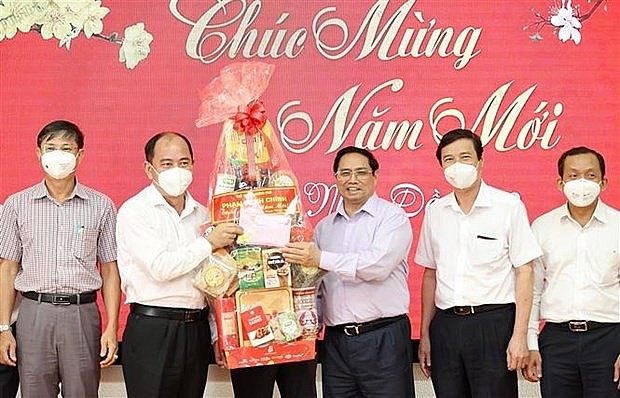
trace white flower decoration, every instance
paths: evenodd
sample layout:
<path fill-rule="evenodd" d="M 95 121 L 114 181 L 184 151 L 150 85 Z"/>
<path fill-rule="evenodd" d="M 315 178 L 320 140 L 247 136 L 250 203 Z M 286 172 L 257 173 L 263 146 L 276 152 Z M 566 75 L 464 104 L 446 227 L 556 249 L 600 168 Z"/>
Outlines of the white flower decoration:
<path fill-rule="evenodd" d="M 17 33 L 17 29 L 15 24 L 8 19 L 4 19 L 12 15 L 12 10 L 6 5 L 0 3 L 0 42 L 5 38 L 11 39 Z"/>
<path fill-rule="evenodd" d="M 568 0 L 566 5 L 564 0 L 562 2 L 562 7 L 557 9 L 557 14 L 552 16 L 550 20 L 552 25 L 559 28 L 558 38 L 563 42 L 565 42 L 571 39 L 577 44 L 579 44 L 581 40 L 581 34 L 579 30 L 582 26 L 581 22 L 574 16 L 571 4 L 571 0 Z"/>
<path fill-rule="evenodd" d="M 150 44 L 154 37 L 144 29 L 144 24 L 140 22 L 125 29 L 125 35 L 119 53 L 119 62 L 125 62 L 127 68 L 132 69 L 141 61 L 145 59 L 150 52 Z"/>
<path fill-rule="evenodd" d="M 100 34 L 103 30 L 103 24 L 102 19 L 108 14 L 110 10 L 105 7 L 101 7 L 101 1 L 96 1 L 90 3 L 79 12 L 82 20 L 83 31 L 87 38 L 89 38 L 94 34 Z"/>
<path fill-rule="evenodd" d="M 8 4 L 10 4 L 10 2 L 8 2 L 7 1 L 7 5 L 3 4 L 4 3 L 0 3 L 0 20 L 4 19 L 11 15 L 12 13 L 12 11 L 9 5 Z"/>
<path fill-rule="evenodd" d="M 40 1 L 16 0 L 3 0 L 0 5 L 0 41 L 5 38 L 10 39 L 14 37 L 18 30 L 24 33 L 30 31 L 31 28 L 35 21 L 35 17 L 39 15 L 42 9 L 40 5 Z"/>
<path fill-rule="evenodd" d="M 103 20 L 110 11 L 107 7 L 102 7 L 102 0 L 0 0 L 0 41 L 13 38 L 19 32 L 28 32 L 32 30 L 39 32 L 42 38 L 46 40 L 54 38 L 59 41 L 59 47 L 70 49 L 71 42 L 83 32 L 87 39 L 96 38 L 121 46 L 119 56 L 120 61 L 126 64 L 127 68 L 132 69 L 150 53 L 150 44 L 154 37 L 146 31 L 143 22 L 126 28 L 125 33 L 126 38 L 119 38 L 118 33 L 113 32 L 108 35 L 103 33 L 104 29 Z"/>
<path fill-rule="evenodd" d="M 71 10 L 66 7 L 62 4 L 58 4 L 52 1 L 49 5 L 46 13 L 42 18 L 40 22 L 41 26 L 40 29 L 41 35 L 46 41 L 54 37 L 59 40 L 62 40 L 72 35 L 73 27 L 71 23 L 75 20 L 75 17 Z"/>

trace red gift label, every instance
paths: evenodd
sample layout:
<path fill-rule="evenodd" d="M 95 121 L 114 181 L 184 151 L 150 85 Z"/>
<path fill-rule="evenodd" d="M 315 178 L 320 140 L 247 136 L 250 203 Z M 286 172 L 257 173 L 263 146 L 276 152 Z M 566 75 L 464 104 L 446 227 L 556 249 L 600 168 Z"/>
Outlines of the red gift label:
<path fill-rule="evenodd" d="M 278 187 L 276 188 L 270 188 L 256 189 L 252 190 L 264 213 L 269 214 L 284 214 L 297 194 L 295 187 Z M 214 223 L 238 221 L 244 198 L 248 191 L 234 192 L 214 195 L 211 204 L 211 221 Z"/>

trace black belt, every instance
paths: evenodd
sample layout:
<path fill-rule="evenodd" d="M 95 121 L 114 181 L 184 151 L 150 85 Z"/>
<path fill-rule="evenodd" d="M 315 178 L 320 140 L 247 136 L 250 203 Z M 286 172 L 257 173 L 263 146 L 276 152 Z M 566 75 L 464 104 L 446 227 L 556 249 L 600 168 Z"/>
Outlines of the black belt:
<path fill-rule="evenodd" d="M 403 314 L 398 316 L 381 318 L 372 321 L 361 323 L 339 324 L 341 325 L 329 326 L 328 329 L 329 329 L 343 333 L 349 336 L 355 336 L 372 331 L 379 329 L 403 319 L 407 319 L 407 314 Z"/>
<path fill-rule="evenodd" d="M 506 309 L 514 306 L 513 302 L 508 304 L 487 304 L 475 306 L 457 306 L 441 310 L 446 313 L 462 316 L 472 315 L 478 313 L 486 312 L 501 309 Z"/>
<path fill-rule="evenodd" d="M 76 294 L 63 294 L 43 293 L 39 293 L 32 291 L 22 292 L 22 296 L 28 299 L 41 302 L 51 303 L 57 305 L 84 304 L 91 303 L 96 301 L 97 293 L 95 292 L 88 292 Z"/>
<path fill-rule="evenodd" d="M 149 306 L 136 303 L 131 303 L 130 306 L 131 313 L 152 317 L 156 317 L 185 322 L 193 322 L 207 319 L 208 312 L 208 308 L 200 309 L 188 309 L 164 307 Z"/>
<path fill-rule="evenodd" d="M 608 323 L 591 321 L 577 320 L 573 320 L 571 321 L 563 322 L 559 323 L 551 322 L 546 322 L 546 326 L 547 325 L 563 328 L 566 328 L 572 332 L 585 332 L 599 328 L 604 327 L 615 326 L 620 325 L 620 323 L 614 323 L 610 322 Z"/>

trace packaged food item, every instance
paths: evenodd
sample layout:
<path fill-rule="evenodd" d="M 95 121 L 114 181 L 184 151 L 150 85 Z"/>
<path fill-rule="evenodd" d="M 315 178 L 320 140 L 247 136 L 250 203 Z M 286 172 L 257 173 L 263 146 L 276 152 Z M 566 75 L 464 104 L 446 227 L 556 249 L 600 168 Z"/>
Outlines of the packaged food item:
<path fill-rule="evenodd" d="M 269 324 L 272 330 L 274 337 L 274 342 L 277 343 L 282 343 L 286 341 L 286 339 L 284 335 L 280 329 L 280 326 L 278 322 L 278 318 L 276 317 L 277 318 L 272 318 L 269 320 Z"/>
<path fill-rule="evenodd" d="M 243 290 L 248 289 L 256 289 L 265 287 L 262 259 L 261 248 L 254 246 L 242 246 L 232 250 L 231 254 L 236 263 L 237 269 L 237 273 L 239 284 L 239 288 Z"/>
<path fill-rule="evenodd" d="M 285 341 L 292 341 L 302 336 L 302 328 L 299 323 L 298 319 L 295 313 L 289 312 L 278 314 L 277 318 L 277 322 L 279 329 L 282 334 Z"/>
<path fill-rule="evenodd" d="M 239 339 L 236 310 L 236 302 L 234 297 L 227 297 L 215 300 L 210 304 L 215 308 L 216 312 L 219 316 L 219 322 L 217 322 L 218 340 L 221 347 L 226 350 L 239 347 Z"/>
<path fill-rule="evenodd" d="M 204 260 L 198 272 L 195 276 L 193 280 L 195 286 L 209 296 L 214 298 L 223 296 L 228 290 L 231 284 L 237 275 L 237 268 L 235 260 L 224 250 L 218 250 L 213 253 Z"/>
<path fill-rule="evenodd" d="M 250 344 L 254 347 L 267 343 L 275 339 L 271 328 L 269 324 L 269 320 L 264 313 L 262 306 L 258 305 L 258 306 L 251 308 L 241 312 L 240 315 L 243 327 L 244 335 L 247 335 Z"/>
<path fill-rule="evenodd" d="M 291 274 L 290 265 L 284 258 L 280 249 L 276 248 L 262 250 L 265 287 L 269 288 L 274 287 L 286 287 L 291 286 Z"/>
<path fill-rule="evenodd" d="M 294 306 L 297 317 L 301 326 L 303 338 L 308 339 L 316 339 L 320 328 L 318 320 L 316 294 L 316 290 L 313 286 L 306 288 L 296 288 L 292 289 Z"/>
<path fill-rule="evenodd" d="M 299 288 L 312 287 L 317 286 L 319 281 L 327 272 L 317 267 L 305 266 L 295 263 L 290 264 L 292 276 L 292 288 Z"/>

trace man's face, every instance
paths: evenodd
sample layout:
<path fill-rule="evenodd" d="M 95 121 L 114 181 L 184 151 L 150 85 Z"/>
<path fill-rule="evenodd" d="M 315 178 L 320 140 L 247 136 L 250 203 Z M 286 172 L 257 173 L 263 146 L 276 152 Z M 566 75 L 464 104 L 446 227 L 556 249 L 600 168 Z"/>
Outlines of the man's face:
<path fill-rule="evenodd" d="M 473 143 L 470 139 L 459 139 L 442 148 L 441 153 L 441 165 L 443 170 L 457 162 L 477 166 L 479 162 Z"/>
<path fill-rule="evenodd" d="M 338 190 L 346 205 L 361 206 L 374 194 L 377 181 L 377 176 L 373 174 L 367 158 L 361 154 L 355 153 L 350 153 L 343 156 L 340 160 L 336 174 L 336 183 Z"/>
<path fill-rule="evenodd" d="M 175 135 L 166 135 L 158 140 L 154 148 L 154 152 L 152 161 L 152 167 L 147 163 L 145 165 L 145 170 L 148 177 L 152 180 L 158 181 L 157 174 L 172 168 L 177 167 L 193 171 L 193 160 L 190 153 L 189 148 L 183 139 Z M 151 168 L 154 167 L 157 172 L 156 174 Z"/>
<path fill-rule="evenodd" d="M 84 153 L 84 149 L 79 149 L 77 143 L 74 139 L 64 135 L 59 134 L 42 142 L 40 147 L 37 148 L 37 156 L 40 162 L 41 160 L 41 156 L 45 153 L 57 150 L 73 154 L 76 158 L 76 170 L 81 162 Z"/>
<path fill-rule="evenodd" d="M 563 183 L 573 180 L 584 179 L 600 183 L 601 187 L 601 191 L 607 187 L 607 179 L 603 177 L 597 157 L 593 154 L 587 153 L 585 154 L 581 154 L 565 157 L 563 175 L 557 180 L 557 187 L 561 192 L 563 189 Z"/>

